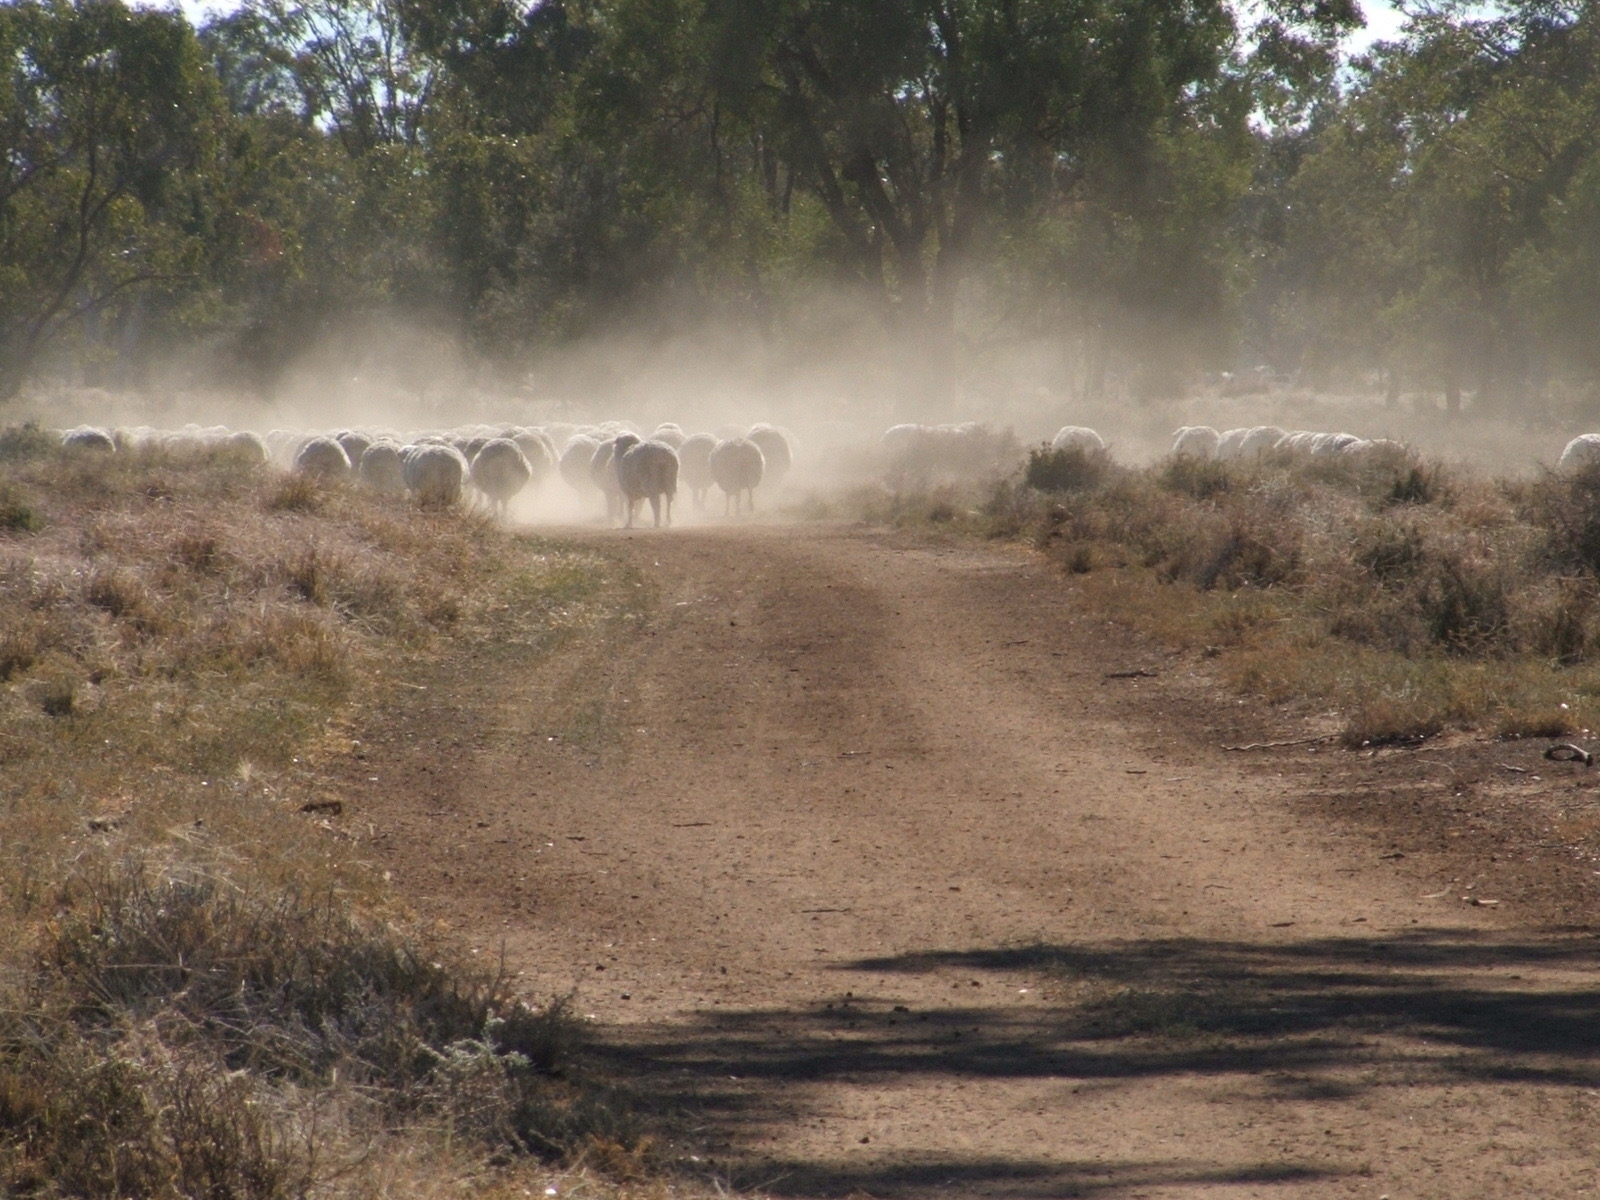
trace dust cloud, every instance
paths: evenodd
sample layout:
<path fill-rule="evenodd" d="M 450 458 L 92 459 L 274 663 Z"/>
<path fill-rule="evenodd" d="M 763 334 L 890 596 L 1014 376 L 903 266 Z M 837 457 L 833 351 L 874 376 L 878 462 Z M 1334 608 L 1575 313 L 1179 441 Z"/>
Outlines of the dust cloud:
<path fill-rule="evenodd" d="M 1116 461 L 1141 466 L 1168 454 L 1176 427 L 1206 424 L 1222 430 L 1254 424 L 1404 441 L 1426 455 L 1500 473 L 1529 474 L 1549 467 L 1569 438 L 1594 426 L 1579 407 L 1563 412 L 1479 411 L 1468 394 L 1462 413 L 1445 412 L 1442 394 L 1418 393 L 1386 398 L 1376 380 L 1328 390 L 1259 369 L 1182 376 L 1168 397 L 1145 397 L 1137 348 L 1122 347 L 1113 368 L 1093 370 L 1087 337 L 1041 337 L 994 351 L 887 338 L 864 308 L 820 291 L 808 310 L 803 339 L 753 336 L 749 324 L 641 322 L 636 333 L 607 333 L 538 355 L 514 372 L 484 366 L 458 331 L 387 315 L 350 321 L 281 367 L 266 394 L 231 389 L 190 359 L 153 373 L 144 387 L 120 391 L 62 385 L 34 390 L 7 415 L 60 429 L 80 424 L 174 430 L 189 426 L 324 433 L 352 428 L 408 440 L 423 432 L 531 426 L 548 430 L 559 452 L 573 433 L 598 427 L 649 436 L 662 422 L 720 437 L 739 436 L 759 421 L 782 428 L 793 444 L 796 462 L 779 495 L 766 488 L 761 505 L 769 518 L 780 501 L 883 479 L 879 440 L 892 425 L 976 423 L 1016 438 L 1017 459 L 1067 424 L 1096 428 Z M 554 471 L 542 486 L 519 497 L 512 514 L 522 523 L 593 521 L 604 511 L 598 494 L 579 494 Z M 685 488 L 674 511 L 678 520 L 698 519 Z M 721 516 L 721 495 L 713 490 L 706 512 Z"/>

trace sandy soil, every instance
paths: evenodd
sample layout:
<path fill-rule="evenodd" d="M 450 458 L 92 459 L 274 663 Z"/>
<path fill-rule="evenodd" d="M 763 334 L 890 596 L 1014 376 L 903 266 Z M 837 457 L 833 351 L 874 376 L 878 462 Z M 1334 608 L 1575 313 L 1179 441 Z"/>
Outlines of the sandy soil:
<path fill-rule="evenodd" d="M 1178 660 L 1076 610 L 1072 584 L 1020 549 L 927 541 L 856 528 L 749 526 L 650 533 L 571 532 L 636 569 L 642 612 L 631 635 L 538 661 L 512 651 L 414 685 L 411 709 L 361 731 L 362 751 L 334 782 L 402 893 L 485 955 L 503 953 L 534 996 L 574 991 L 613 1069 L 676 1102 L 690 1148 L 733 1184 L 798 1196 L 1494 1197 L 1579 1195 L 1600 1183 L 1600 999 L 1587 893 L 1595 874 L 1516 791 L 1543 785 L 1562 813 L 1592 809 L 1592 787 L 1578 775 L 1540 777 L 1537 747 L 1448 746 L 1356 756 L 1315 742 L 1239 753 L 1223 746 L 1314 736 L 1320 728 L 1220 694 L 1197 661 Z"/>

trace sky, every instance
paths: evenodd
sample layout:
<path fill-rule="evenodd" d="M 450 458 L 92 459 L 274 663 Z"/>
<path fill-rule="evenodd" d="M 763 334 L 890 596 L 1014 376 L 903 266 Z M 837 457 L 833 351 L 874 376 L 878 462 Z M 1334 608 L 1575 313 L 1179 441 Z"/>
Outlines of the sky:
<path fill-rule="evenodd" d="M 1367 23 L 1366 29 L 1351 40 L 1350 50 L 1360 50 L 1378 40 L 1391 40 L 1397 36 L 1403 22 L 1403 16 L 1386 0 L 1360 0 Z"/>

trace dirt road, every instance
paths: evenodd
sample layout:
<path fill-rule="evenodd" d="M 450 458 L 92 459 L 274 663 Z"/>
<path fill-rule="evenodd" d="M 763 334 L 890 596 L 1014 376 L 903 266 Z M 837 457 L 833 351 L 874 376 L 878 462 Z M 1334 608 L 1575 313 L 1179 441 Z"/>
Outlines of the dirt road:
<path fill-rule="evenodd" d="M 1018 549 L 922 543 L 864 530 L 801 526 L 572 535 L 636 568 L 642 610 L 630 638 L 515 672 L 486 659 L 477 676 L 435 688 L 400 725 L 368 731 L 372 755 L 346 788 L 402 890 L 489 955 L 502 944 L 533 995 L 574 990 L 619 1070 L 683 1101 L 698 1146 L 736 1183 L 794 1196 L 1574 1196 L 1600 1184 L 1600 1023 L 1595 938 L 1585 930 L 1530 928 L 1512 905 L 1469 905 L 1446 860 L 1404 853 L 1303 800 L 1272 759 L 1220 750 L 1262 720 L 1186 666 L 1075 610 L 1070 583 Z"/>

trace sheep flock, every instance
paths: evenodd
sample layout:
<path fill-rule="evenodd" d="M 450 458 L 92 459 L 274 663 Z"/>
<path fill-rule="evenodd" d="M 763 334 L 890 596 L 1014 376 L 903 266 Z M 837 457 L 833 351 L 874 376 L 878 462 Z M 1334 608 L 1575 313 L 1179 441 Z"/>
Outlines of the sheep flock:
<path fill-rule="evenodd" d="M 347 482 L 432 507 L 468 503 L 505 519 L 518 496 L 546 493 L 603 513 L 612 524 L 631 529 L 647 504 L 655 528 L 671 524 L 680 484 L 687 488 L 692 512 L 707 513 L 710 490 L 721 491 L 725 517 L 754 512 L 758 490 L 771 490 L 787 476 L 797 460 L 795 435 L 768 423 L 692 432 L 675 423 L 662 423 L 648 434 L 623 421 L 594 424 L 482 425 L 404 431 L 382 428 L 319 431 L 275 429 L 263 434 L 217 426 L 163 430 L 145 426 L 106 428 L 87 426 L 53 431 L 65 447 L 85 455 L 114 454 L 146 448 L 225 450 L 253 463 L 268 464 L 321 481 Z M 1011 476 L 1027 456 L 1014 432 L 970 421 L 957 424 L 895 424 L 871 444 L 858 440 L 852 462 L 892 490 L 959 480 Z M 1170 459 L 1252 466 L 1339 457 L 1403 467 L 1416 461 L 1416 452 L 1403 442 L 1342 432 L 1290 430 L 1267 424 L 1226 429 L 1186 425 L 1172 432 Z M 1095 429 L 1066 424 L 1040 448 L 1112 458 L 1114 448 Z M 1600 434 L 1581 434 L 1566 445 L 1555 467 L 1558 473 L 1600 468 Z M 831 447 L 807 461 L 836 457 Z"/>
<path fill-rule="evenodd" d="M 86 454 L 113 454 L 146 448 L 212 450 L 225 449 L 256 465 L 272 464 L 317 481 L 354 483 L 393 496 L 408 495 L 424 506 L 449 506 L 465 501 L 505 518 L 517 496 L 552 484 L 583 501 L 603 501 L 608 520 L 632 529 L 642 503 L 650 506 L 654 526 L 670 525 L 680 478 L 689 486 L 694 510 L 704 512 L 710 487 L 722 489 L 729 512 L 754 511 L 756 488 L 780 482 L 795 462 L 794 435 L 769 423 L 690 434 L 674 423 L 663 423 L 647 436 L 622 421 L 594 425 L 498 426 L 477 425 L 437 430 L 350 429 L 322 432 L 275 429 L 263 435 L 216 426 L 162 430 L 147 426 L 106 429 L 90 426 L 55 431 L 65 448 Z"/>

